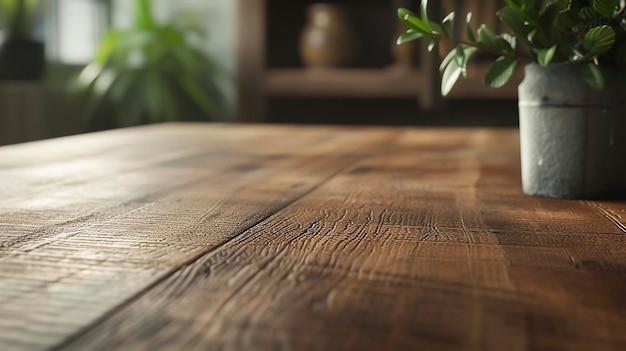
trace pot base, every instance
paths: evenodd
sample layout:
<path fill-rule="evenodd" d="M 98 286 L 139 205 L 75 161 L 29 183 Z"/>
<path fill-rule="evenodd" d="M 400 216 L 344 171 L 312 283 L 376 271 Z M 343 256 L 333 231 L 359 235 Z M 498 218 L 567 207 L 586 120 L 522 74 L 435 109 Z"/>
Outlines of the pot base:
<path fill-rule="evenodd" d="M 522 149 L 522 187 L 525 194 L 562 198 L 593 199 L 626 198 L 626 180 L 624 176 L 624 158 L 626 158 L 626 144 L 621 140 L 626 133 L 624 122 L 619 120 L 615 114 L 608 113 L 602 109 L 573 107 L 520 107 L 520 133 Z"/>

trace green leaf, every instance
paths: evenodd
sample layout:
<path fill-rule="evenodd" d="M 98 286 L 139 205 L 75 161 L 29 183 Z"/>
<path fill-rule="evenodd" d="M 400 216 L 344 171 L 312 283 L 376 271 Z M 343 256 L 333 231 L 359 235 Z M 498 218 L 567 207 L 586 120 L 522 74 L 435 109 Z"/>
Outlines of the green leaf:
<path fill-rule="evenodd" d="M 556 51 L 557 47 L 557 45 L 553 45 L 552 47 L 545 49 L 541 49 L 537 50 L 537 58 L 538 62 L 541 66 L 546 67 L 552 60 Z"/>
<path fill-rule="evenodd" d="M 469 41 L 473 43 L 476 42 L 476 39 L 472 29 L 470 25 L 472 14 L 471 12 L 468 12 L 466 16 L 466 36 Z"/>
<path fill-rule="evenodd" d="M 490 67 L 484 78 L 484 82 L 489 86 L 494 88 L 498 88 L 506 84 L 509 80 L 514 72 L 515 68 L 517 64 L 517 60 L 513 58 L 505 57 L 499 57 Z"/>
<path fill-rule="evenodd" d="M 104 66 L 97 62 L 89 63 L 85 68 L 83 68 L 77 77 L 74 82 L 76 88 L 79 90 L 89 89 L 95 82 L 102 73 L 104 69 Z"/>
<path fill-rule="evenodd" d="M 593 7 L 589 6 L 587 7 L 585 7 L 581 8 L 578 14 L 580 18 L 589 20 L 593 20 L 597 17 L 597 13 L 595 11 Z"/>
<path fill-rule="evenodd" d="M 447 16 L 446 15 L 442 21 L 442 23 L 449 22 L 453 22 L 455 18 L 455 12 L 450 12 Z"/>
<path fill-rule="evenodd" d="M 461 66 L 457 62 L 456 60 L 451 60 L 447 66 L 445 70 L 442 78 L 441 87 L 441 94 L 446 97 L 450 92 L 454 86 L 461 75 L 463 70 Z"/>
<path fill-rule="evenodd" d="M 430 23 L 429 21 L 429 25 L 431 29 L 431 33 L 437 35 L 441 34 L 443 31 L 442 27 L 437 23 L 431 21 Z"/>
<path fill-rule="evenodd" d="M 426 34 L 419 32 L 416 31 L 410 28 L 407 32 L 401 35 L 397 38 L 396 44 L 399 45 L 403 44 L 407 42 L 419 39 L 425 36 Z"/>
<path fill-rule="evenodd" d="M 508 26 L 515 35 L 522 38 L 526 38 L 531 30 L 532 32 L 532 28 L 526 25 L 522 19 L 519 10 L 509 7 L 505 7 L 497 12 L 497 16 Z"/>
<path fill-rule="evenodd" d="M 516 38 L 513 36 L 509 34 L 504 33 L 499 36 L 506 41 L 511 49 L 511 51 L 514 51 L 516 47 Z"/>
<path fill-rule="evenodd" d="M 464 48 L 464 59 L 462 65 L 462 73 L 465 79 L 466 77 L 467 79 L 467 66 L 468 62 L 470 59 L 478 50 L 477 48 L 472 46 L 469 46 Z"/>
<path fill-rule="evenodd" d="M 152 0 L 137 0 L 132 3 L 135 5 L 134 16 L 134 23 L 137 28 L 154 28 L 156 24 L 152 12 Z"/>
<path fill-rule="evenodd" d="M 455 57 L 456 53 L 456 48 L 452 50 L 443 58 L 439 68 L 440 71 L 444 71 L 444 70 Z"/>
<path fill-rule="evenodd" d="M 555 22 L 555 26 L 562 29 L 575 27 L 576 25 L 580 23 L 579 8 L 575 7 L 581 4 L 576 5 L 569 2 L 572 0 L 559 0 L 560 2 L 559 13 L 557 17 Z"/>
<path fill-rule="evenodd" d="M 444 71 L 450 63 L 451 61 L 455 61 L 457 65 L 461 67 L 463 75 L 466 76 L 466 68 L 467 64 L 470 59 L 478 50 L 478 48 L 471 46 L 465 46 L 465 47 L 461 44 L 459 44 L 445 56 L 440 65 L 439 70 Z"/>
<path fill-rule="evenodd" d="M 538 32 L 537 30 L 532 30 L 532 31 L 528 33 L 527 38 L 528 42 L 532 43 L 534 40 Z"/>
<path fill-rule="evenodd" d="M 585 55 L 579 50 L 574 48 L 575 49 L 572 49 L 571 61 L 573 62 L 583 60 L 585 59 Z"/>
<path fill-rule="evenodd" d="M 458 44 L 444 59 L 440 67 L 440 71 L 444 71 L 441 88 L 441 94 L 444 96 L 448 95 L 461 75 L 466 78 L 467 76 L 467 65 L 472 55 L 478 51 L 478 48 L 471 46 L 464 47 L 462 44 Z"/>
<path fill-rule="evenodd" d="M 428 23 L 423 21 L 412 12 L 405 8 L 399 8 L 397 12 L 399 20 L 410 28 L 418 32 L 425 34 L 431 34 L 431 29 Z"/>
<path fill-rule="evenodd" d="M 583 39 L 583 47 L 588 50 L 590 54 L 595 55 L 601 55 L 609 51 L 613 46 L 615 42 L 616 35 L 612 28 L 606 25 L 602 25 L 604 26 L 595 27 L 587 32 Z"/>
<path fill-rule="evenodd" d="M 167 87 L 164 86 L 164 82 L 161 78 L 161 74 L 159 72 L 151 71 L 146 74 L 144 85 L 145 98 L 146 106 L 145 104 L 147 116 L 153 121 L 164 121 L 168 119 L 163 116 L 164 112 L 162 102 L 166 102 Z"/>
<path fill-rule="evenodd" d="M 103 64 L 108 60 L 114 51 L 119 45 L 122 35 L 122 33 L 116 30 L 109 30 L 105 35 L 100 44 L 94 57 L 94 61 Z"/>
<path fill-rule="evenodd" d="M 432 52 L 436 45 L 437 45 L 438 41 L 438 37 L 433 37 L 429 42 L 427 48 L 429 52 Z"/>
<path fill-rule="evenodd" d="M 442 21 L 442 25 L 441 27 L 444 34 L 448 37 L 453 37 L 453 31 L 455 15 L 455 12 L 450 12 Z"/>
<path fill-rule="evenodd" d="M 560 11 L 564 11 L 570 8 L 571 8 L 571 4 L 572 0 L 550 0 L 550 1 L 549 5 L 553 4 L 556 5 L 558 10 Z"/>
<path fill-rule="evenodd" d="M 465 61 L 465 53 L 464 48 L 462 44 L 458 44 L 455 49 L 455 51 L 456 53 L 454 58 L 458 65 L 462 66 L 464 61 Z"/>
<path fill-rule="evenodd" d="M 614 16 L 619 0 L 593 0 L 593 7 L 595 11 L 605 18 L 612 19 Z"/>
<path fill-rule="evenodd" d="M 583 65 L 581 69 L 582 73 L 584 79 L 591 88 L 598 91 L 603 90 L 605 84 L 604 81 L 604 77 L 600 67 L 592 63 L 588 63 Z"/>
<path fill-rule="evenodd" d="M 410 28 L 425 34 L 433 34 L 438 35 L 443 31 L 440 25 L 437 23 L 429 21 L 427 11 L 427 0 L 422 0 L 421 18 L 409 10 L 405 8 L 398 8 L 398 18 L 406 25 Z"/>
<path fill-rule="evenodd" d="M 483 46 L 488 49 L 493 49 L 493 50 L 497 49 L 495 43 L 496 39 L 496 35 L 494 31 L 483 23 L 477 30 L 477 42 Z"/>
<path fill-rule="evenodd" d="M 523 1 L 519 0 L 506 0 L 507 6 L 508 4 L 510 8 L 516 9 L 520 9 L 523 7 L 524 3 Z"/>
<path fill-rule="evenodd" d="M 501 37 L 497 36 L 493 30 L 484 24 L 479 27 L 477 34 L 477 43 L 484 48 L 488 50 L 508 53 L 514 51 L 508 41 Z"/>
<path fill-rule="evenodd" d="M 529 26 L 533 28 L 540 28 L 541 26 L 539 20 L 539 12 L 532 7 L 530 8 L 526 8 L 520 11 L 519 12 L 521 20 L 525 22 L 527 26 Z"/>
<path fill-rule="evenodd" d="M 196 80 L 191 77 L 187 76 L 183 76 L 178 78 L 178 83 L 183 90 L 187 92 L 192 101 L 203 111 L 204 115 L 209 116 L 215 112 L 212 100 L 208 98 L 202 86 Z"/>
<path fill-rule="evenodd" d="M 428 0 L 421 0 L 421 16 L 422 20 L 424 23 L 428 23 L 430 22 L 428 16 Z"/>
<path fill-rule="evenodd" d="M 534 6 L 534 1 L 532 0 L 505 0 L 505 1 L 511 8 L 519 10 L 527 8 Z"/>
<path fill-rule="evenodd" d="M 557 16 L 559 13 L 559 7 L 557 3 L 551 3 L 544 6 L 542 10 L 541 10 L 537 19 L 541 29 L 546 35 L 550 35 L 554 32 L 556 23 Z"/>

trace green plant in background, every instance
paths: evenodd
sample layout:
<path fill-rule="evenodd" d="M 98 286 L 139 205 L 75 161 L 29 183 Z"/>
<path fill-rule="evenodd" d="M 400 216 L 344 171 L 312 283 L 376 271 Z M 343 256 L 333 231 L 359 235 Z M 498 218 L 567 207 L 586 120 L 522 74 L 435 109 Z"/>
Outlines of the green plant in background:
<path fill-rule="evenodd" d="M 43 12 L 39 6 L 40 0 L 0 0 L 0 15 L 5 32 L 5 38 L 17 38 L 22 39 L 31 38 L 33 30 L 37 23 L 37 21 Z"/>
<path fill-rule="evenodd" d="M 226 113 L 223 96 L 216 84 L 216 79 L 222 72 L 203 51 L 193 44 L 193 40 L 203 36 L 203 29 L 188 19 L 164 23 L 160 23 L 154 18 L 151 0 L 134 0 L 134 15 L 131 28 L 108 30 L 92 63 L 85 67 L 78 77 L 76 82 L 83 98 L 83 115 L 89 121 L 91 129 L 98 129 L 127 126 L 157 122 L 181 120 L 210 120 L 223 119 Z"/>
<path fill-rule="evenodd" d="M 551 63 L 566 62 L 580 64 L 582 74 L 587 83 L 597 91 L 604 88 L 604 77 L 599 65 L 613 65 L 618 66 L 626 64 L 626 33 L 625 0 L 506 0 L 507 6 L 495 13 L 510 29 L 512 33 L 496 34 L 493 29 L 482 23 L 475 33 L 470 26 L 472 14 L 468 13 L 464 19 L 464 37 L 454 37 L 455 13 L 450 13 L 440 22 L 434 22 L 428 19 L 428 0 L 422 0 L 419 16 L 404 8 L 397 9 L 399 18 L 409 29 L 396 40 L 398 44 L 422 38 L 430 39 L 429 50 L 433 49 L 439 41 L 450 40 L 454 42 L 454 47 L 442 60 L 440 69 L 443 73 L 441 91 L 443 95 L 447 95 L 461 76 L 466 77 L 468 60 L 477 53 L 493 54 L 495 60 L 484 77 L 484 82 L 491 87 L 500 87 L 508 82 L 520 60 L 540 63 L 543 67 Z"/>

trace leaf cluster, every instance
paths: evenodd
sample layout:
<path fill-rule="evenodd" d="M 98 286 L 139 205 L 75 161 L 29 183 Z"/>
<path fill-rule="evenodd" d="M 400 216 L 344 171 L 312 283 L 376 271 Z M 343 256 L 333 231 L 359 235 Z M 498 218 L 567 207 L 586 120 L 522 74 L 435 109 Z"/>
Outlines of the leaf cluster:
<path fill-rule="evenodd" d="M 500 87 L 508 82 L 520 61 L 533 61 L 543 66 L 553 63 L 566 62 L 580 64 L 583 77 L 592 88 L 600 91 L 604 86 L 604 78 L 599 65 L 626 65 L 626 31 L 625 0 L 506 0 L 507 6 L 499 10 L 496 14 L 510 29 L 510 33 L 498 34 L 491 28 L 482 23 L 475 32 L 471 26 L 472 13 L 467 13 L 464 18 L 463 29 L 464 34 L 460 36 L 456 35 L 456 15 L 453 11 L 438 22 L 431 21 L 428 17 L 428 0 L 421 0 L 420 16 L 404 8 L 398 9 L 398 17 L 409 29 L 396 40 L 398 44 L 422 38 L 430 39 L 429 50 L 433 49 L 442 40 L 452 41 L 454 48 L 443 58 L 440 69 L 443 73 L 441 93 L 447 95 L 461 76 L 467 77 L 467 65 L 472 56 L 478 53 L 490 54 L 494 57 L 494 61 L 484 77 L 484 83 L 495 88 Z"/>
<path fill-rule="evenodd" d="M 159 23 L 153 15 L 151 0 L 133 0 L 135 6 L 132 26 L 128 28 L 110 29 L 106 32 L 93 61 L 82 70 L 76 81 L 76 85 L 83 99 L 83 115 L 94 129 L 129 126 L 148 123 L 179 120 L 208 120 L 224 118 L 225 113 L 224 98 L 216 83 L 219 75 L 223 72 L 206 53 L 194 45 L 193 39 L 200 41 L 204 33 L 203 28 L 188 16 L 179 21 L 173 20 L 166 23 Z"/>

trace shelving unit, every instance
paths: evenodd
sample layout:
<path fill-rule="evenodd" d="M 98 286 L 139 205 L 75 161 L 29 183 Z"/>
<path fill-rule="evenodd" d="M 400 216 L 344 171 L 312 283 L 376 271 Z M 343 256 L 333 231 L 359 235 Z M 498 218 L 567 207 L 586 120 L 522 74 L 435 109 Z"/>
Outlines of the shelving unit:
<path fill-rule="evenodd" d="M 298 123 L 298 108 L 289 109 L 291 116 L 276 118 L 272 107 L 297 99 L 301 102 L 302 110 L 314 108 L 322 100 L 333 100 L 340 104 L 342 98 L 354 101 L 381 101 L 414 100 L 416 110 L 428 111 L 439 107 L 446 102 L 439 97 L 439 54 L 428 53 L 422 46 L 426 43 L 415 45 L 414 63 L 409 67 L 396 67 L 390 48 L 397 34 L 398 22 L 395 13 L 397 7 L 420 3 L 416 1 L 391 0 L 331 1 L 343 3 L 354 15 L 353 24 L 359 36 L 366 39 L 361 44 L 360 61 L 347 68 L 318 69 L 303 66 L 298 55 L 299 36 L 306 21 L 305 13 L 307 6 L 320 1 L 237 0 L 239 21 L 238 42 L 239 103 L 238 120 L 245 122 L 271 122 L 278 119 Z M 470 98 L 507 99 L 516 97 L 516 86 L 515 82 L 502 89 L 492 89 L 482 85 L 482 75 L 488 66 L 478 62 L 469 69 L 469 79 L 458 84 L 449 98 L 466 99 Z M 500 6 L 501 0 L 482 1 L 478 0 L 444 0 L 439 2 L 430 0 L 430 8 L 439 16 L 445 11 L 456 10 L 460 12 L 486 6 Z M 486 20 L 479 17 L 476 22 Z"/>
<path fill-rule="evenodd" d="M 415 97 L 415 89 L 425 78 L 422 71 L 416 70 L 403 71 L 391 69 L 365 69 L 361 68 L 347 69 L 333 69 L 315 70 L 292 68 L 285 68 L 265 71 L 263 89 L 268 96 L 296 96 L 300 97 L 313 96 L 325 97 L 341 96 L 371 98 L 382 97 Z"/>

